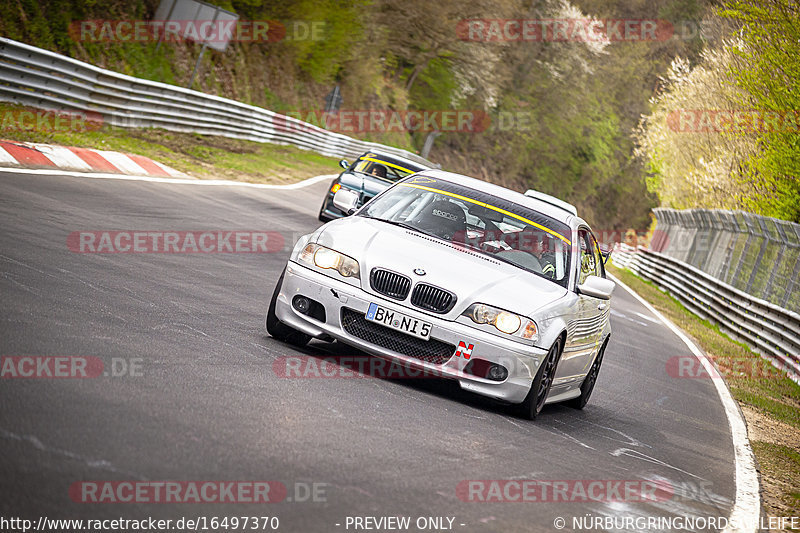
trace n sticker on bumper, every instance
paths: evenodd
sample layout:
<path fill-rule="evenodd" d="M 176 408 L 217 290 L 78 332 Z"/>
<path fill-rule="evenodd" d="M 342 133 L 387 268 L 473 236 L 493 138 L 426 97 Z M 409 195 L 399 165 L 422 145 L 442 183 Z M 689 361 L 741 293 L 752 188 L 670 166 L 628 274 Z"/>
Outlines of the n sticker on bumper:
<path fill-rule="evenodd" d="M 455 357 L 463 356 L 466 360 L 470 359 L 471 355 L 474 345 L 472 344 L 467 345 L 464 341 L 459 341 L 457 349 L 455 353 Z"/>

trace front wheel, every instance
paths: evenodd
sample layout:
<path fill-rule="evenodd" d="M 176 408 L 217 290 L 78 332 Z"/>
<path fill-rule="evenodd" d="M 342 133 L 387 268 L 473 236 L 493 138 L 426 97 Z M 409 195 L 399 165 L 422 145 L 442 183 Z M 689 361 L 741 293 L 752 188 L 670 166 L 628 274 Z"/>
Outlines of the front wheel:
<path fill-rule="evenodd" d="M 310 341 L 312 337 L 302 332 L 298 331 L 283 323 L 277 317 L 275 312 L 276 302 L 281 289 L 285 273 L 285 268 L 276 284 L 266 317 L 266 329 L 271 336 L 276 339 L 299 347 L 304 346 Z"/>
<path fill-rule="evenodd" d="M 586 406 L 593 391 L 602 362 L 607 343 L 607 340 L 602 346 L 596 357 L 594 362 L 589 372 L 585 378 L 581 386 L 581 395 L 567 402 L 567 405 L 576 409 L 582 409 Z"/>
<path fill-rule="evenodd" d="M 328 202 L 328 198 L 326 197 L 320 209 L 320 211 L 318 215 L 318 220 L 322 222 L 328 222 L 332 220 L 332 218 L 327 215 L 326 216 L 325 210 L 327 206 Z"/>
<path fill-rule="evenodd" d="M 519 414 L 525 418 L 533 420 L 540 414 L 544 406 L 552 385 L 557 367 L 560 358 L 563 338 L 559 337 L 550 349 L 545 359 L 541 364 L 539 370 L 534 379 L 530 390 L 525 399 L 518 407 Z"/>

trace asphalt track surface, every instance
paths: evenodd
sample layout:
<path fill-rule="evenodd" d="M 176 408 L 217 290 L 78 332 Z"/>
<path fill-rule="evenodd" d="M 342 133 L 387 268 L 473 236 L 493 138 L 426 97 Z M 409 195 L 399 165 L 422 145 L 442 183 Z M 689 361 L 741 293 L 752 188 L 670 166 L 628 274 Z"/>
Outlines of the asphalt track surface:
<path fill-rule="evenodd" d="M 735 496 L 733 445 L 724 410 L 710 380 L 672 378 L 665 368 L 670 357 L 692 356 L 687 347 L 630 295 L 618 288 L 612 302 L 612 337 L 591 403 L 583 412 L 552 404 L 535 423 L 516 418 L 507 407 L 464 392 L 451 382 L 428 379 L 287 379 L 275 375 L 272 362 L 284 355 L 354 354 L 348 347 L 315 341 L 299 350 L 269 338 L 264 329 L 264 315 L 276 280 L 290 252 L 290 240 L 319 226 L 316 215 L 327 181 L 297 190 L 271 190 L 0 173 L 0 320 L 0 356 L 93 356 L 139 363 L 141 375 L 87 379 L 0 379 L 0 516 L 30 518 L 148 518 L 278 516 L 282 532 L 348 531 L 347 516 L 409 516 L 414 530 L 417 517 L 452 517 L 452 530 L 467 532 L 555 531 L 554 519 L 564 517 L 569 532 L 574 516 L 728 516 Z M 288 241 L 279 253 L 260 254 L 78 254 L 67 249 L 67 235 L 76 230 L 218 230 L 277 230 Z M 227 504 L 75 503 L 68 494 L 71 484 L 88 480 L 140 481 L 191 480 L 276 480 L 289 488 L 288 500 L 270 504 Z M 462 480 L 660 480 L 675 491 L 665 501 L 569 501 L 492 503 L 461 501 L 455 490 Z M 313 483 L 326 489 L 319 501 L 291 501 L 294 491 Z"/>

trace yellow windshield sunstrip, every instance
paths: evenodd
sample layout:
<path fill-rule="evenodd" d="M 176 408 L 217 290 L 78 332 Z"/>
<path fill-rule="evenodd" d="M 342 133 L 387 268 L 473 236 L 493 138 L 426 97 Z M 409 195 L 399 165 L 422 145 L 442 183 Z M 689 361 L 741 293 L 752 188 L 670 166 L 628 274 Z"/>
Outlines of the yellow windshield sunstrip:
<path fill-rule="evenodd" d="M 534 226 L 564 241 L 567 245 L 571 245 L 571 241 L 558 233 L 548 228 L 523 217 L 513 213 L 486 203 L 482 202 L 460 195 L 446 191 L 425 186 L 409 183 L 401 183 L 397 185 L 420 189 L 445 195 L 472 203 L 501 213 L 529 224 Z"/>
<path fill-rule="evenodd" d="M 365 160 L 385 165 L 401 170 L 405 172 L 413 173 L 417 171 L 410 170 L 400 166 L 381 160 L 368 157 L 364 157 L 360 160 Z"/>

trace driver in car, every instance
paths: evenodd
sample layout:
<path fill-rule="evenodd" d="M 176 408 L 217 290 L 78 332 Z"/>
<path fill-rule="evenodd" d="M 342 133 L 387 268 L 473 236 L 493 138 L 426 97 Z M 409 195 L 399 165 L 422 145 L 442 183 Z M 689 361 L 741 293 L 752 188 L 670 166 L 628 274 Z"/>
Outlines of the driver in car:
<path fill-rule="evenodd" d="M 555 279 L 556 274 L 554 262 L 554 251 L 552 237 L 540 233 L 538 237 L 534 241 L 532 253 L 539 261 L 543 273 L 551 279 Z"/>
<path fill-rule="evenodd" d="M 387 178 L 387 170 L 385 166 L 380 164 L 374 163 L 369 171 L 370 175 L 375 176 L 381 178 Z"/>

